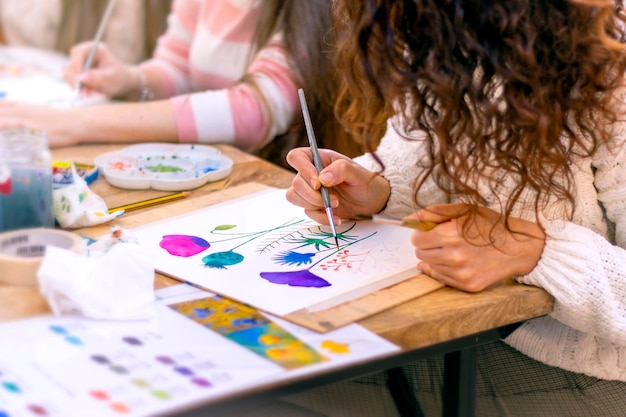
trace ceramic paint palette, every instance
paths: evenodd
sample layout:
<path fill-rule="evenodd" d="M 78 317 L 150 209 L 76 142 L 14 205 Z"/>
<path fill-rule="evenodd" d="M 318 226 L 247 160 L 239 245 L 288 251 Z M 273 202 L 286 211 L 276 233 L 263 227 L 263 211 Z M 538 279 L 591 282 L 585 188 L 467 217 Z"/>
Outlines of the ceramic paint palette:
<path fill-rule="evenodd" d="M 178 144 L 163 144 L 150 143 L 129 146 L 119 151 L 102 154 L 95 158 L 95 163 L 104 177 L 111 185 L 126 189 L 151 189 L 166 191 L 181 191 L 197 188 L 207 183 L 220 180 L 228 176 L 232 172 L 233 161 L 224 155 L 216 148 L 204 145 Z"/>

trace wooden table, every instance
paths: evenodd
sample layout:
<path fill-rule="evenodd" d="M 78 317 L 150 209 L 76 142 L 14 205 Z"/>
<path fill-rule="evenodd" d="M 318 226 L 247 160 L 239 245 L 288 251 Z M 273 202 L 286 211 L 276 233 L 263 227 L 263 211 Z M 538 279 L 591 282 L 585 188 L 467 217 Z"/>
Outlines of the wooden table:
<path fill-rule="evenodd" d="M 246 394 L 247 402 L 293 392 L 341 379 L 345 379 L 384 369 L 397 369 L 402 363 L 435 354 L 445 354 L 444 416 L 473 416 L 475 353 L 476 346 L 504 337 L 517 323 L 552 312 L 553 298 L 539 288 L 517 284 L 511 281 L 495 285 L 479 293 L 468 293 L 446 287 L 360 321 L 361 325 L 401 347 L 402 353 L 374 361 L 353 365 L 347 368 L 313 375 L 307 378 L 267 387 Z M 187 198 L 127 213 L 115 221 L 119 226 L 128 229 L 170 216 L 192 211 L 240 195 L 228 194 L 246 192 L 246 184 L 257 183 L 280 188 L 288 188 L 294 173 L 229 146 L 217 145 L 219 149 L 234 161 L 233 173 L 227 178 L 198 188 Z M 36 288 L 0 286 L 0 321 L 49 313 L 47 304 Z M 112 207 L 163 195 L 169 193 L 151 190 L 124 190 L 110 186 L 104 179 L 98 179 L 89 187 Z M 86 145 L 53 150 L 53 159 L 93 164 L 93 159 L 102 153 L 120 149 L 123 145 Z M 201 415 L 207 411 L 228 410 L 241 400 L 239 395 L 221 400 L 219 404 L 207 404 L 207 410 L 188 410 L 187 416 Z M 111 225 L 106 224 L 80 230 L 82 234 L 95 238 L 108 234 Z M 156 273 L 155 287 L 160 288 L 180 282 Z M 408 415 L 414 412 L 409 403 L 405 411 Z"/>

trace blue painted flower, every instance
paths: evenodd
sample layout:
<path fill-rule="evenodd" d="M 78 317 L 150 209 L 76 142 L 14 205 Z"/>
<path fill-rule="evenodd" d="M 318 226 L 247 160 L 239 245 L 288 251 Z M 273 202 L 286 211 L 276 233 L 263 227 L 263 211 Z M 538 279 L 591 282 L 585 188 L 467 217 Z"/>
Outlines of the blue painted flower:
<path fill-rule="evenodd" d="M 290 250 L 282 252 L 274 257 L 272 258 L 278 263 L 282 265 L 296 265 L 298 266 L 312 263 L 312 259 L 315 255 L 315 253 L 303 253 L 295 252 Z"/>
<path fill-rule="evenodd" d="M 201 318 L 205 318 L 215 313 L 215 311 L 209 308 L 194 308 L 193 311 L 196 317 Z"/>
<path fill-rule="evenodd" d="M 248 327 L 265 325 L 269 323 L 269 321 L 265 319 L 260 317 L 258 318 L 252 317 L 248 317 L 250 318 L 240 318 L 232 320 L 231 324 L 235 327 L 247 326 Z"/>
<path fill-rule="evenodd" d="M 332 285 L 329 282 L 314 274 L 308 269 L 303 270 L 272 272 L 261 272 L 260 276 L 272 283 L 297 287 L 312 287 L 319 288 Z"/>

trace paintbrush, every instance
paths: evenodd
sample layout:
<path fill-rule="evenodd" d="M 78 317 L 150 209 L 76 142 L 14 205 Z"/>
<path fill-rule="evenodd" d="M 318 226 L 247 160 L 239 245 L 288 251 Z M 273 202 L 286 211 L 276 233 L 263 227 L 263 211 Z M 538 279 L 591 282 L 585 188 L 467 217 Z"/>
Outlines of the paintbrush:
<path fill-rule="evenodd" d="M 313 157 L 313 161 L 318 173 L 323 169 L 316 141 L 303 89 L 301 87 L 298 91 L 300 101 L 307 135 Z M 321 185 L 320 190 L 332 233 L 336 244 L 337 250 L 339 250 L 338 238 L 330 201 L 329 193 L 327 188 Z"/>
<path fill-rule="evenodd" d="M 369 220 L 378 223 L 383 223 L 406 227 L 423 231 L 428 231 L 435 227 L 438 224 L 432 221 L 431 221 L 405 217 L 403 218 L 398 218 L 377 214 L 372 215 L 360 214 L 355 214 L 354 217 L 355 220 Z"/>
<path fill-rule="evenodd" d="M 102 17 L 99 24 L 97 31 L 93 40 L 93 43 L 85 62 L 82 69 L 82 72 L 86 72 L 92 67 L 95 56 L 100 42 L 101 42 L 104 35 L 105 29 L 111 16 L 116 0 L 109 0 L 108 4 Z M 79 80 L 77 87 L 77 93 L 76 98 L 80 97 L 80 92 L 82 88 L 82 84 Z"/>

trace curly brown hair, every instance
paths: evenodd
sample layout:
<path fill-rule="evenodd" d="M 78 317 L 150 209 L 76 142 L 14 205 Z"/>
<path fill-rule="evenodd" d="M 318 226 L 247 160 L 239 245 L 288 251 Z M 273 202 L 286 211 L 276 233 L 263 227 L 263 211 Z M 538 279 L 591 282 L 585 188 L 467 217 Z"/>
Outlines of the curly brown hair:
<path fill-rule="evenodd" d="M 338 56 L 343 85 L 335 111 L 341 122 L 373 152 L 377 144 L 381 122 L 393 113 L 398 114 L 406 132 L 421 131 L 425 132 L 429 158 L 423 164 L 423 175 L 417 179 L 416 192 L 427 176 L 433 176 L 443 191 L 467 196 L 476 210 L 482 199 L 475 185 L 496 168 L 517 179 L 516 188 L 505 204 L 506 219 L 526 186 L 535 191 L 535 211 L 549 195 L 575 203 L 569 162 L 572 156 L 590 156 L 598 145 L 609 140 L 609 125 L 619 117 L 614 108 L 615 91 L 621 86 L 626 65 L 624 53 L 624 18 L 619 1 L 599 0 L 340 0 L 336 11 L 341 28 Z"/>

